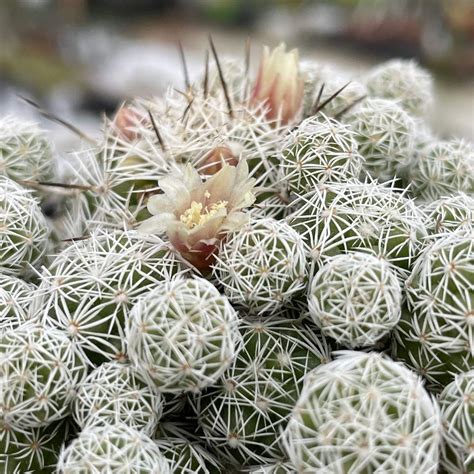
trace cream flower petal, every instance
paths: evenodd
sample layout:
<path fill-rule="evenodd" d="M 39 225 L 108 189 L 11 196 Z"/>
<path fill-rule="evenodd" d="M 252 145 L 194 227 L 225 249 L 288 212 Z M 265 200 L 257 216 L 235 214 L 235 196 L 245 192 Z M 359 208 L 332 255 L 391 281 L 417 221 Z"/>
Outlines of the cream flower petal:
<path fill-rule="evenodd" d="M 184 180 L 186 185 L 188 189 L 191 189 L 196 187 L 202 184 L 202 180 L 198 172 L 194 167 L 189 164 L 185 167 L 184 172 Z"/>
<path fill-rule="evenodd" d="M 221 200 L 227 201 L 230 193 L 233 187 L 235 179 L 235 172 L 236 168 L 231 166 L 227 164 L 224 164 L 219 172 L 213 175 L 205 184 L 206 188 L 210 195 L 213 202 Z"/>
<path fill-rule="evenodd" d="M 236 210 L 251 206 L 255 201 L 256 198 L 253 192 L 254 188 L 254 181 L 252 178 L 249 182 L 242 186 L 236 186 L 229 198 L 229 206 Z"/>
<path fill-rule="evenodd" d="M 189 231 L 184 224 L 178 221 L 175 221 L 170 223 L 167 229 L 167 234 L 170 241 L 175 247 L 178 251 L 189 250 L 191 247 L 190 236 Z"/>
<path fill-rule="evenodd" d="M 144 221 L 138 226 L 137 231 L 142 234 L 161 233 L 166 232 L 169 225 L 176 217 L 171 213 L 161 213 L 161 214 L 153 216 L 148 219 Z"/>
<path fill-rule="evenodd" d="M 147 207 L 149 212 L 154 215 L 165 212 L 168 213 L 173 213 L 175 205 L 173 201 L 167 196 L 160 194 L 162 195 L 154 195 L 150 197 L 147 203 Z"/>
<path fill-rule="evenodd" d="M 249 172 L 249 170 L 247 162 L 244 158 L 244 160 L 240 160 L 236 168 L 236 181 L 239 182 L 246 182 L 244 181 L 248 180 Z"/>
<path fill-rule="evenodd" d="M 224 211 L 224 213 L 216 214 L 205 223 L 192 229 L 189 234 L 189 240 L 194 242 L 203 239 L 208 239 L 215 236 L 219 233 L 221 228 L 226 220 L 227 215 Z"/>
<path fill-rule="evenodd" d="M 242 212 L 234 212 L 230 215 L 229 215 L 222 227 L 222 230 L 231 231 L 239 228 L 243 226 L 249 222 L 249 214 Z"/>
<path fill-rule="evenodd" d="M 188 188 L 182 176 L 178 174 L 173 174 L 164 177 L 159 180 L 159 186 L 166 195 L 170 197 L 173 197 L 177 195 L 182 195 L 183 193 L 188 194 Z"/>

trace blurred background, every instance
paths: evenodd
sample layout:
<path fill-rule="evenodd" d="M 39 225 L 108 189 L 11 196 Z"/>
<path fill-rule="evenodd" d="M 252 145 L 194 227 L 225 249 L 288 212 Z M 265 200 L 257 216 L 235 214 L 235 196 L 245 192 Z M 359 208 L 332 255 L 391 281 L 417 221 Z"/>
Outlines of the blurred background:
<path fill-rule="evenodd" d="M 19 94 L 35 99 L 44 107 L 72 122 L 91 135 L 98 134 L 102 113 L 111 115 L 123 100 L 138 95 L 160 94 L 171 84 L 183 88 L 183 73 L 177 44 L 182 43 L 191 74 L 198 74 L 202 67 L 210 33 L 221 56 L 244 55 L 246 39 L 250 37 L 253 68 L 257 65 L 262 44 L 273 46 L 284 40 L 290 48 L 299 47 L 301 58 L 311 58 L 344 70 L 356 78 L 377 63 L 393 57 L 414 57 L 434 74 L 436 80 L 437 100 L 431 121 L 435 131 L 444 136 L 462 136 L 474 141 L 474 0 L 164 0 L 0 0 L 0 110 L 2 115 L 11 113 L 40 120 L 35 110 L 18 99 Z M 61 149 L 73 148 L 75 138 L 66 129 L 51 123 L 44 123 Z"/>

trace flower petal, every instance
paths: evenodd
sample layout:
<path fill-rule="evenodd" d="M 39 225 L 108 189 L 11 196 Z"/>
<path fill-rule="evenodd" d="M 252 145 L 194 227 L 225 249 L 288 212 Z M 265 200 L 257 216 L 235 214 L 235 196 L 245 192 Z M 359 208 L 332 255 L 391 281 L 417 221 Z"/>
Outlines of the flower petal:
<path fill-rule="evenodd" d="M 144 221 L 138 226 L 137 231 L 142 234 L 161 233 L 165 232 L 172 221 L 177 219 L 172 213 L 160 213 L 162 214 L 155 215 Z"/>
<path fill-rule="evenodd" d="M 173 213 L 175 205 L 173 201 L 165 195 L 161 194 L 159 195 L 154 195 L 150 197 L 147 203 L 147 207 L 149 212 L 154 215 L 165 212 L 168 213 Z"/>
<path fill-rule="evenodd" d="M 229 232 L 240 228 L 248 223 L 249 219 L 249 214 L 242 212 L 232 212 L 228 217 L 225 222 L 221 229 Z"/>

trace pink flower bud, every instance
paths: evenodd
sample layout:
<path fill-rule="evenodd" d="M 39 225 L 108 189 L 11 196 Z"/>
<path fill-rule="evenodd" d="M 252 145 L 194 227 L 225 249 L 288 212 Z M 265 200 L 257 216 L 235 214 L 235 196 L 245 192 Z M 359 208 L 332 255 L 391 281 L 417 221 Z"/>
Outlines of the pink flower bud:
<path fill-rule="evenodd" d="M 133 141 L 137 139 L 138 135 L 136 129 L 142 120 L 138 113 L 130 107 L 126 106 L 122 106 L 117 112 L 115 116 L 113 121 L 118 131 L 123 138 L 129 141 Z"/>
<path fill-rule="evenodd" d="M 203 162 L 200 165 L 200 170 L 203 174 L 208 175 L 213 175 L 222 169 L 223 164 L 226 163 L 232 166 L 237 166 L 239 160 L 234 154 L 234 152 L 227 146 L 223 145 L 221 146 L 217 146 L 211 150 L 209 152 L 204 158 Z"/>
<path fill-rule="evenodd" d="M 267 107 L 267 117 L 271 120 L 279 120 L 284 124 L 291 122 L 296 116 L 301 107 L 303 95 L 304 83 L 303 79 L 299 71 L 299 55 L 296 48 L 287 53 L 285 43 L 282 43 L 271 52 L 267 46 L 264 47 L 261 61 L 257 78 L 252 92 L 251 103 L 255 105 L 263 102 Z"/>

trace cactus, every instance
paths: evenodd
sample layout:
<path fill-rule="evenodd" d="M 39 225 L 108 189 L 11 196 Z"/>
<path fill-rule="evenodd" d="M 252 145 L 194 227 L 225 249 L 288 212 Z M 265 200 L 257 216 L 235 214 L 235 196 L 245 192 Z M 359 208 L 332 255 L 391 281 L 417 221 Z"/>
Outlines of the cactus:
<path fill-rule="evenodd" d="M 8 116 L 0 120 L 0 175 L 5 175 L 14 180 L 50 181 L 54 174 L 54 165 L 53 156 L 51 145 L 44 132 L 34 123 L 28 122 L 14 117 Z"/>
<path fill-rule="evenodd" d="M 147 215 L 144 206 L 144 193 L 152 187 L 151 182 L 156 187 L 156 180 L 143 159 L 135 156 L 130 152 L 118 153 L 112 144 L 107 144 L 101 149 L 82 150 L 71 164 L 72 172 L 69 180 L 71 187 L 80 187 L 66 203 L 70 221 L 73 221 L 76 234 L 67 237 L 79 237 L 98 228 L 132 228 L 143 214 Z M 141 182 L 145 182 L 144 187 L 139 186 Z"/>
<path fill-rule="evenodd" d="M 248 93 L 249 81 L 248 74 L 246 73 L 243 60 L 233 57 L 225 57 L 220 59 L 220 65 L 229 96 L 238 103 L 244 99 Z M 225 100 L 221 79 L 220 80 L 218 69 L 214 63 L 208 68 L 207 79 L 207 92 L 214 97 L 221 97 Z M 206 73 L 204 73 L 200 79 L 199 83 L 194 86 L 197 90 L 206 88 L 205 82 L 206 80 Z"/>
<path fill-rule="evenodd" d="M 442 452 L 441 465 L 443 472 L 454 474 L 462 474 L 474 471 L 474 372 L 472 369 L 470 372 L 458 374 L 452 382 L 446 386 L 440 395 L 439 400 L 444 427 L 443 436 L 445 445 Z"/>
<path fill-rule="evenodd" d="M 306 262 L 303 241 L 296 231 L 284 222 L 275 220 L 271 218 L 252 219 L 246 226 L 229 236 L 227 241 L 220 248 L 216 263 L 213 269 L 213 275 L 222 286 L 226 295 L 235 304 L 244 308 L 252 314 L 260 314 L 272 312 L 288 302 L 304 289 L 306 277 Z"/>
<path fill-rule="evenodd" d="M 152 236 L 144 237 L 133 231 L 98 232 L 86 240 L 74 242 L 56 257 L 49 268 L 43 272 L 36 304 L 40 317 L 51 325 L 62 329 L 85 350 L 93 366 L 108 360 L 122 360 L 126 358 L 125 332 L 124 328 L 130 309 L 140 296 L 156 286 L 160 282 L 186 270 L 186 266 L 171 247 L 159 238 Z"/>
<path fill-rule="evenodd" d="M 147 373 L 151 381 L 164 393 L 178 393 L 184 391 L 196 392 L 215 381 L 227 368 L 235 355 L 239 341 L 237 314 L 228 301 L 210 282 L 198 277 L 187 279 L 177 277 L 172 280 L 164 281 L 156 285 L 154 290 L 138 301 L 133 309 L 127 328 L 127 341 L 131 361 Z"/>
<path fill-rule="evenodd" d="M 252 474 L 294 474 L 296 471 L 294 467 L 290 463 L 286 462 L 280 462 L 272 464 L 264 465 L 249 471 Z"/>
<path fill-rule="evenodd" d="M 369 98 L 349 111 L 344 120 L 352 126 L 359 144 L 359 152 L 364 158 L 364 169 L 373 177 L 385 181 L 397 176 L 409 165 L 415 151 L 415 121 L 397 102 L 385 99 Z"/>
<path fill-rule="evenodd" d="M 438 390 L 449 383 L 457 373 L 470 370 L 474 362 L 474 341 L 472 335 L 472 323 L 474 316 L 472 305 L 472 295 L 474 268 L 474 241 L 472 233 L 452 233 L 441 235 L 423 251 L 413 269 L 413 273 L 406 283 L 408 310 L 404 311 L 395 332 L 393 343 L 394 355 L 426 378 L 431 388 Z"/>
<path fill-rule="evenodd" d="M 408 112 L 416 116 L 422 116 L 427 114 L 430 110 L 433 104 L 433 81 L 429 72 L 422 68 L 414 60 L 406 60 L 394 59 L 381 64 L 372 69 L 369 73 L 366 79 L 366 85 L 369 92 L 370 96 L 398 101 L 403 108 Z"/>
<path fill-rule="evenodd" d="M 45 426 L 68 415 L 75 388 L 86 375 L 86 364 L 84 358 L 78 349 L 67 337 L 64 333 L 54 328 L 44 328 L 30 323 L 13 330 L 0 333 L 0 371 L 2 375 L 0 397 L 0 418 L 5 427 L 18 430 Z"/>
<path fill-rule="evenodd" d="M 314 115 L 314 106 L 319 92 L 318 85 L 319 78 L 321 77 L 325 70 L 325 66 L 315 61 L 305 59 L 305 60 L 300 61 L 300 68 L 303 78 L 304 84 L 304 88 L 302 104 L 303 108 L 303 118 L 307 118 Z"/>
<path fill-rule="evenodd" d="M 82 474 L 92 472 L 100 473 L 125 472 L 132 474 L 152 473 L 167 474 L 171 473 L 169 464 L 157 445 L 146 435 L 123 424 L 114 424 L 116 425 L 96 426 L 86 428 L 61 452 L 57 467 L 58 474 Z"/>
<path fill-rule="evenodd" d="M 371 253 L 393 265 L 402 277 L 408 274 L 422 247 L 422 241 L 427 234 L 423 224 L 423 214 L 405 194 L 393 186 L 380 185 L 375 182 L 365 182 L 349 181 L 345 183 L 326 183 L 318 187 L 312 192 L 298 198 L 293 202 L 294 212 L 287 217 L 287 222 L 303 237 L 308 255 L 318 263 L 330 256 L 351 251 L 363 251 Z"/>
<path fill-rule="evenodd" d="M 255 218 L 272 218 L 278 220 L 282 220 L 288 216 L 290 212 L 290 197 L 287 190 L 278 187 L 271 191 L 261 194 L 258 196 L 254 205 L 249 211 Z"/>
<path fill-rule="evenodd" d="M 319 367 L 307 376 L 301 395 L 291 415 L 284 437 L 291 462 L 295 465 L 297 472 L 329 472 L 333 473 L 358 472 L 436 472 L 439 454 L 440 434 L 440 418 L 437 406 L 425 390 L 420 379 L 403 366 L 377 353 L 341 351 L 335 360 Z"/>
<path fill-rule="evenodd" d="M 362 168 L 362 157 L 357 153 L 358 145 L 353 133 L 348 126 L 344 125 L 322 114 L 304 120 L 294 131 L 290 132 L 282 146 L 281 159 L 281 168 L 284 179 L 292 192 L 302 194 L 313 189 L 316 184 L 326 181 L 334 181 L 345 180 L 349 178 L 358 178 Z"/>
<path fill-rule="evenodd" d="M 36 125 L 13 118 L 0 119 L 0 471 L 7 474 L 172 473 L 391 473 L 464 474 L 473 469 L 471 386 L 473 360 L 474 148 L 464 140 L 436 138 L 426 120 L 432 101 L 431 76 L 412 61 L 390 61 L 355 79 L 312 60 L 300 65 L 298 50 L 264 48 L 256 76 L 251 76 L 249 44 L 244 59 L 219 59 L 212 38 L 203 76 L 189 80 L 183 52 L 184 89 L 170 86 L 163 96 L 127 99 L 103 125 L 96 141 L 47 111 L 39 111 L 76 132 L 87 144 L 56 161 L 46 135 Z M 331 363 L 331 347 L 360 348 L 360 352 L 343 352 Z M 442 404 L 443 420 L 419 375 Z M 372 351 L 390 352 L 398 362 Z"/>
<path fill-rule="evenodd" d="M 400 310 L 402 294 L 397 276 L 390 267 L 388 263 L 369 254 L 361 253 L 351 253 L 346 255 L 342 254 L 328 259 L 314 276 L 309 293 L 309 309 L 312 319 L 325 336 L 332 337 L 336 342 L 351 348 L 363 346 L 372 346 L 383 336 L 387 334 L 397 323 L 400 317 Z"/>
<path fill-rule="evenodd" d="M 2 454 L 0 458 L 0 469 L 2 473 L 34 474 L 40 472 L 43 474 L 52 474 L 56 472 L 56 464 L 62 445 L 67 441 L 71 434 L 72 428 L 68 418 L 44 427 L 14 430 L 2 421 L 0 421 L 0 450 Z"/>
<path fill-rule="evenodd" d="M 50 232 L 37 201 L 31 193 L 6 177 L 0 175 L 0 272 L 8 275 L 19 276 L 26 278 L 34 275 L 34 270 L 42 264 L 48 249 L 48 239 Z"/>
<path fill-rule="evenodd" d="M 162 453 L 169 463 L 172 472 L 178 472 L 184 474 L 215 474 L 223 472 L 220 462 L 210 453 L 203 448 L 198 442 L 188 440 L 190 439 L 169 437 L 165 439 L 158 439 L 156 443 Z"/>
<path fill-rule="evenodd" d="M 299 395 L 306 372 L 328 361 L 330 354 L 326 341 L 316 335 L 313 328 L 299 323 L 294 323 L 275 318 L 269 318 L 264 320 L 244 320 L 240 328 L 243 339 L 242 347 L 234 361 L 214 386 L 210 387 L 208 391 L 197 395 L 194 401 L 199 423 L 203 429 L 205 441 L 220 453 L 221 457 L 232 464 L 253 465 L 268 462 L 274 462 L 284 456 L 281 445 L 281 431 L 285 426 L 289 415 Z"/>
<path fill-rule="evenodd" d="M 131 122 L 134 130 L 140 130 L 139 138 L 131 140 L 119 130 L 116 122 L 105 121 L 103 128 L 103 137 L 99 143 L 74 153 L 66 163 L 65 173 L 70 187 L 69 198 L 66 202 L 66 208 L 70 215 L 68 220 L 73 221 L 76 234 L 67 237 L 78 237 L 97 228 L 132 228 L 139 220 L 148 215 L 145 209 L 146 195 L 157 191 L 157 180 L 178 167 L 171 161 L 158 144 L 154 132 L 146 128 L 149 121 L 148 115 L 143 111 L 138 111 L 130 105 Z"/>
<path fill-rule="evenodd" d="M 419 199 L 428 203 L 458 192 L 462 192 L 472 195 L 474 191 L 474 145 L 460 139 L 453 139 L 448 141 L 434 140 L 417 152 L 408 169 L 406 180 L 410 187 L 410 192 Z"/>
<path fill-rule="evenodd" d="M 0 274 L 0 331 L 7 329 L 13 329 L 21 325 L 30 319 L 30 315 L 27 309 L 31 299 L 31 295 L 34 290 L 35 286 L 15 277 Z"/>
<path fill-rule="evenodd" d="M 277 161 L 276 156 L 279 149 L 281 138 L 287 130 L 284 126 L 276 124 L 265 116 L 265 109 L 262 105 L 250 106 L 246 103 L 237 103 L 232 113 L 233 117 L 229 121 L 229 112 L 220 98 L 195 93 L 188 99 L 172 90 L 162 100 L 138 101 L 136 107 L 140 115 L 151 109 L 159 128 L 169 161 L 181 164 L 191 163 L 203 176 L 215 174 L 224 162 L 234 166 L 241 160 L 246 160 L 252 175 L 262 189 L 273 189 L 278 181 L 278 174 L 276 170 Z M 151 124 L 144 131 L 156 137 Z M 150 161 L 155 152 L 150 150 Z"/>
<path fill-rule="evenodd" d="M 438 234 L 452 232 L 457 232 L 465 230 L 467 233 L 473 228 L 474 218 L 474 198 L 464 193 L 458 193 L 451 196 L 439 199 L 427 205 L 425 209 L 427 215 L 426 220 L 426 228 L 430 234 Z"/>
<path fill-rule="evenodd" d="M 305 61 L 301 63 L 301 67 L 305 80 L 303 104 L 303 115 L 305 118 L 313 116 L 318 107 L 339 91 L 337 95 L 324 106 L 323 112 L 330 117 L 337 117 L 342 115 L 353 106 L 365 98 L 367 94 L 367 90 L 364 84 L 353 78 L 349 78 L 346 74 L 327 66 L 310 61 Z"/>
<path fill-rule="evenodd" d="M 73 415 L 76 422 L 81 428 L 93 425 L 102 425 L 122 423 L 148 435 L 152 435 L 156 428 L 163 409 L 163 402 L 160 394 L 153 389 L 146 381 L 144 376 L 129 364 L 110 362 L 101 365 L 89 374 L 79 387 L 73 405 Z"/>

